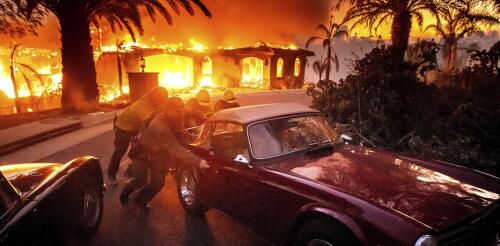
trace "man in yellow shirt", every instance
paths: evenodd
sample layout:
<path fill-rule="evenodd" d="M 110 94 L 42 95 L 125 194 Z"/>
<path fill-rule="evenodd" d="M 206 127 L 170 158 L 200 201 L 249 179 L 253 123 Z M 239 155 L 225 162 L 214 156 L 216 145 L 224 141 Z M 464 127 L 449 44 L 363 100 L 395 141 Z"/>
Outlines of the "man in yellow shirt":
<path fill-rule="evenodd" d="M 118 171 L 122 157 L 126 152 L 132 137 L 136 136 L 145 122 L 153 118 L 156 113 L 164 110 L 165 104 L 168 97 L 168 91 L 162 87 L 158 87 L 135 102 L 128 107 L 115 118 L 115 139 L 114 143 L 115 149 L 112 155 L 108 168 L 108 178 L 109 176 L 111 186 L 117 185 L 116 175 Z"/>

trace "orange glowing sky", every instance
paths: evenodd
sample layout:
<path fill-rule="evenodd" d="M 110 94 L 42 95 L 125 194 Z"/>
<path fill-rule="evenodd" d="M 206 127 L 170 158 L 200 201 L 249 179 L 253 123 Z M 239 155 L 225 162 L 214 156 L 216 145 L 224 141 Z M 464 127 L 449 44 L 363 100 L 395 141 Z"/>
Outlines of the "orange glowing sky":
<path fill-rule="evenodd" d="M 202 16 L 198 10 L 193 18 L 185 13 L 174 17 L 174 25 L 169 27 L 163 19 L 153 23 L 147 18 L 144 22 L 146 33 L 141 39 L 146 42 L 152 42 L 173 43 L 186 42 L 191 38 L 204 42 L 210 47 L 251 45 L 261 41 L 286 44 L 293 43 L 300 45 L 301 41 L 310 36 L 315 34 L 315 26 L 320 23 L 327 23 L 330 17 L 331 0 L 287 0 L 285 5 L 283 0 L 235 0 L 229 1 L 205 0 L 204 2 L 212 12 L 214 18 L 210 19 Z M 45 26 L 40 28 L 37 36 L 29 36 L 15 41 L 30 47 L 54 49 L 59 49 L 59 37 L 57 20 L 52 15 L 45 19 Z M 127 37 L 126 33 L 113 34 L 108 32 L 103 35 L 103 42 L 114 43 L 119 38 Z M 361 27 L 351 31 L 351 36 L 366 37 L 371 34 L 367 28 Z M 412 31 L 412 37 L 434 37 L 433 33 L 429 32 L 425 33 L 415 25 Z M 384 39 L 390 39 L 390 25 L 385 25 L 377 32 Z M 333 13 L 334 18 L 338 23 L 343 17 L 346 9 L 345 5 L 340 11 Z M 425 15 L 424 26 L 434 22 L 434 18 L 429 15 Z M 1 35 L 0 41 L 3 46 L 8 45 L 9 38 Z"/>
<path fill-rule="evenodd" d="M 212 13 L 214 18 L 209 19 L 201 15 L 199 10 L 193 18 L 185 13 L 174 17 L 174 25 L 169 27 L 163 19 L 153 23 L 147 18 L 144 22 L 146 33 L 141 39 L 145 42 L 174 43 L 186 42 L 191 38 L 204 42 L 210 47 L 225 46 L 236 46 L 251 45 L 261 41 L 286 44 L 293 43 L 300 45 L 304 39 L 315 34 L 315 26 L 320 23 L 327 23 L 330 17 L 331 0 L 289 0 L 285 1 L 281 0 L 234 0 L 230 1 L 210 0 L 203 0 Z M 44 48 L 56 50 L 60 48 L 57 20 L 52 15 L 46 18 L 44 27 L 38 29 L 39 36 L 29 36 L 15 41 L 29 47 Z M 126 37 L 126 33 L 113 34 L 108 32 L 103 35 L 103 43 L 115 43 L 116 39 Z M 424 33 L 415 24 L 412 30 L 412 37 L 433 37 L 434 33 L 428 32 Z M 371 34 L 367 28 L 360 27 L 351 32 L 351 36 L 366 37 Z M 390 29 L 389 25 L 382 26 L 378 33 L 384 39 L 390 39 Z M 332 14 L 337 22 L 343 18 L 347 5 L 339 11 Z M 424 26 L 434 22 L 434 18 L 429 15 L 425 15 Z M 0 44 L 4 46 L 8 45 L 9 41 L 7 37 L 1 36 Z"/>
<path fill-rule="evenodd" d="M 309 37 L 317 35 L 315 27 L 321 23 L 327 24 L 332 13 L 336 22 L 340 22 L 349 6 L 343 6 L 340 11 L 331 13 L 330 10 L 335 1 L 330 0 L 233 0 L 229 1 L 215 0 L 202 0 L 212 13 L 213 18 L 209 19 L 204 16 L 197 10 L 195 16 L 190 16 L 184 12 L 173 18 L 173 26 L 169 26 L 165 21 L 160 19 L 155 23 L 144 17 L 145 36 L 139 38 L 141 43 L 152 45 L 172 43 L 182 43 L 189 46 L 189 40 L 192 38 L 209 48 L 226 47 L 230 46 L 235 47 L 250 46 L 262 41 L 273 44 L 295 45 L 303 49 L 306 41 Z M 58 51 L 60 47 L 60 39 L 57 19 L 53 16 L 48 16 L 44 22 L 45 25 L 38 30 L 39 36 L 29 36 L 13 41 L 21 44 L 25 47 L 42 48 Z M 365 27 L 359 27 L 351 32 L 349 37 L 343 40 L 339 40 L 334 46 L 341 60 L 353 58 L 353 54 L 361 55 L 373 48 L 373 41 L 362 37 L 369 37 L 371 32 Z M 119 39 L 130 39 L 126 32 L 112 34 L 109 30 L 102 33 L 102 45 L 112 45 Z M 411 39 L 422 38 L 435 38 L 438 42 L 440 38 L 430 31 L 425 33 L 415 24 L 412 29 Z M 385 40 L 390 40 L 390 22 L 380 28 L 377 34 Z M 11 40 L 4 35 L 0 35 L 0 53 L 5 54 L 1 47 L 8 47 Z M 315 59 L 324 54 L 324 49 L 317 45 L 309 48 L 317 54 Z M 335 76 L 342 77 L 348 72 L 347 66 L 342 62 L 340 74 L 335 72 Z M 434 18 L 426 13 L 424 20 L 424 27 L 434 22 Z M 492 37 L 496 40 L 500 33 L 500 28 L 496 26 Z M 491 40 L 483 43 L 483 48 L 491 47 Z M 311 71 L 307 71 L 306 78 L 317 76 Z"/>

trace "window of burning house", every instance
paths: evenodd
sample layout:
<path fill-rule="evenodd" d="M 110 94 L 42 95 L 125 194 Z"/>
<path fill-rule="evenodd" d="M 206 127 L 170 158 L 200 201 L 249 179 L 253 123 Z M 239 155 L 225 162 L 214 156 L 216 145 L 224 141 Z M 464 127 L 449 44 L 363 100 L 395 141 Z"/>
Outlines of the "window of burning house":
<path fill-rule="evenodd" d="M 295 59 L 294 68 L 294 76 L 297 77 L 300 75 L 300 67 L 301 69 L 300 59 L 298 58 Z"/>
<path fill-rule="evenodd" d="M 205 56 L 202 61 L 201 65 L 202 71 L 202 75 L 199 80 L 198 83 L 199 86 L 204 87 L 211 87 L 215 86 L 212 80 L 213 68 L 213 64 L 211 59 L 209 56 Z"/>
<path fill-rule="evenodd" d="M 242 60 L 242 86 L 245 87 L 251 87 L 255 88 L 259 87 L 263 87 L 264 67 L 264 61 L 261 59 L 254 57 L 247 57 Z"/>
<path fill-rule="evenodd" d="M 205 56 L 202 61 L 202 75 L 212 75 L 212 61 L 209 56 Z"/>
<path fill-rule="evenodd" d="M 283 73 L 284 63 L 282 58 L 279 58 L 277 61 L 276 73 L 276 77 L 278 78 L 282 78 L 283 77 Z"/>
<path fill-rule="evenodd" d="M 145 57 L 148 71 L 159 72 L 159 85 L 168 88 L 183 88 L 193 86 L 193 59 L 188 57 L 173 55 L 167 55 L 164 54 L 160 55 L 149 56 Z"/>

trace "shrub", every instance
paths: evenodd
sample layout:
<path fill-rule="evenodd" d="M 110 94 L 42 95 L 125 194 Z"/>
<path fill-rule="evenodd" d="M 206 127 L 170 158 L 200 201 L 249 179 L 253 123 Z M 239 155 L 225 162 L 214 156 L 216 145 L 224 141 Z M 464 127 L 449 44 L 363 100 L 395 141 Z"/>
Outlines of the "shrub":
<path fill-rule="evenodd" d="M 464 82 L 466 77 L 470 82 L 465 86 L 444 87 L 424 83 L 422 79 L 422 69 L 433 70 L 433 61 L 425 61 L 426 57 L 436 57 L 429 54 L 438 50 L 425 50 L 422 62 L 414 63 L 407 62 L 397 63 L 392 60 L 391 48 L 377 47 L 360 59 L 354 61 L 352 65 L 352 73 L 338 82 L 322 80 L 318 82 L 317 87 L 308 89 L 308 94 L 313 97 L 313 107 L 323 112 L 332 124 L 348 124 L 354 132 L 363 136 L 359 139 L 380 148 L 457 163 L 499 175 L 500 126 L 499 95 L 500 84 L 493 62 L 484 62 L 484 57 L 491 57 L 491 54 L 484 54 L 480 57 L 476 56 L 477 62 L 461 71 L 459 76 Z M 494 79 L 485 80 L 484 76 L 489 76 Z M 484 95 L 491 96 L 486 99 Z"/>

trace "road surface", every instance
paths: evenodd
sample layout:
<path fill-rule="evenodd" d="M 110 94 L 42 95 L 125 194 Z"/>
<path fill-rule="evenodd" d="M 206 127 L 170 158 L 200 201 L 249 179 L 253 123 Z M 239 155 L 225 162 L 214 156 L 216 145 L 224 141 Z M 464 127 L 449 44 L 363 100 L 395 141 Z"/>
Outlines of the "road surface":
<path fill-rule="evenodd" d="M 151 204 L 150 214 L 145 215 L 132 205 L 123 208 L 118 200 L 118 196 L 125 180 L 122 175 L 118 175 L 119 187 L 108 187 L 104 197 L 104 213 L 102 222 L 96 234 L 87 241 L 82 242 L 75 238 L 69 239 L 66 245 L 194 245 L 229 245 L 250 246 L 269 245 L 266 241 L 253 233 L 246 227 L 235 222 L 228 216 L 218 211 L 212 209 L 207 212 L 204 217 L 195 217 L 184 212 L 178 200 L 175 188 L 175 183 L 171 176 L 166 177 L 166 184 L 162 191 L 155 197 Z M 113 142 L 114 136 L 110 122 L 78 131 L 22 150 L 0 159 L 1 164 L 7 160 L 11 163 L 18 162 L 58 162 L 63 163 L 76 157 L 84 155 L 91 155 L 99 158 L 105 174 L 113 149 Z M 308 105 L 310 100 L 303 92 L 272 92 L 240 96 L 240 104 L 246 105 L 276 102 L 300 102 Z M 120 173 L 131 160 L 123 158 Z M 37 160 L 36 156 L 44 156 Z"/>

